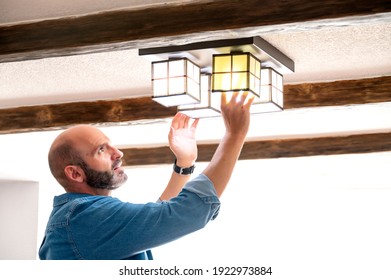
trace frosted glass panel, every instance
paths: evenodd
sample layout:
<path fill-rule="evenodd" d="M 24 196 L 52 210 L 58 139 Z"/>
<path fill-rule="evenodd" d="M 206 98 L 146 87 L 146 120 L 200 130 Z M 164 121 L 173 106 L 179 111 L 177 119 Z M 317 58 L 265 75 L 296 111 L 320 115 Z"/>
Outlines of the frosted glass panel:
<path fill-rule="evenodd" d="M 170 61 L 169 64 L 169 76 L 172 77 L 184 76 L 185 74 L 185 60 L 177 60 L 173 61 Z"/>
<path fill-rule="evenodd" d="M 163 96 L 169 94 L 167 93 L 168 87 L 168 83 L 167 85 L 168 80 L 167 79 L 164 79 L 160 80 L 155 80 L 153 86 L 154 96 Z"/>
<path fill-rule="evenodd" d="M 156 79 L 167 78 L 168 76 L 168 63 L 166 62 L 160 62 L 156 63 L 153 63 L 152 69 L 153 69 L 152 79 Z"/>
<path fill-rule="evenodd" d="M 169 82 L 169 95 L 173 95 L 183 93 L 185 92 L 185 79 L 182 77 L 178 77 L 180 78 L 171 78 Z"/>

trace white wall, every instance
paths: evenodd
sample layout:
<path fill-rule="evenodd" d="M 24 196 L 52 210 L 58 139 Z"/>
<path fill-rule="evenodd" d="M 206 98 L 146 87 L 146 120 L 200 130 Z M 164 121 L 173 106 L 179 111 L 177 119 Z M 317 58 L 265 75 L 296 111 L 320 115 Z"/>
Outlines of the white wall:
<path fill-rule="evenodd" d="M 184 261 L 189 264 L 226 265 L 230 264 L 255 265 L 271 265 L 275 271 L 276 279 L 299 279 L 291 275 L 301 276 L 305 279 L 384 279 L 391 274 L 388 269 L 391 249 L 391 228 L 390 224 L 391 202 L 391 182 L 388 177 L 391 164 L 391 152 L 357 155 L 321 156 L 300 158 L 245 161 L 239 162 L 226 192 L 222 198 L 222 206 L 220 216 L 204 229 L 189 236 L 153 250 L 156 260 L 173 264 Z M 17 181 L 26 180 L 39 182 L 39 196 L 37 248 L 41 242 L 54 195 L 62 193 L 62 189 L 51 176 L 47 164 L 47 152 L 52 141 L 59 131 L 0 135 L 1 157 L 0 164 L 1 178 L 13 178 Z M 129 181 L 113 194 L 123 200 L 135 202 L 154 201 L 160 194 L 170 176 L 171 164 L 151 167 L 126 169 Z M 197 162 L 196 173 L 201 172 L 206 164 Z M 141 135 L 148 138 L 155 137 L 153 130 L 148 134 Z M 129 138 L 135 130 L 129 127 Z M 120 138 L 114 139 L 114 144 L 121 143 Z M 346 277 L 335 277 L 335 273 Z M 32 230 L 30 238 L 35 238 Z M 316 275 L 311 278 L 304 275 Z"/>
<path fill-rule="evenodd" d="M 173 263 L 220 265 L 271 265 L 275 270 L 276 279 L 384 279 L 391 274 L 388 269 L 391 249 L 391 226 L 389 222 L 391 210 L 391 182 L 388 177 L 391 160 L 391 153 L 331 156 L 319 156 L 302 158 L 253 160 L 239 162 L 229 185 L 222 198 L 221 212 L 218 218 L 201 231 L 154 250 L 154 255 L 158 260 Z M 130 181 L 125 187 L 118 190 L 116 194 L 124 199 L 142 202 L 155 197 L 162 185 L 168 177 L 171 166 L 156 168 L 140 168 L 127 171 Z M 198 163 L 195 171 L 201 172 L 206 164 Z"/>
<path fill-rule="evenodd" d="M 18 181 L 6 181 L 0 180 L 0 222 L 1 226 L 0 237 L 0 260 L 34 260 L 36 257 L 38 218 L 38 196 L 39 186 L 38 182 Z"/>

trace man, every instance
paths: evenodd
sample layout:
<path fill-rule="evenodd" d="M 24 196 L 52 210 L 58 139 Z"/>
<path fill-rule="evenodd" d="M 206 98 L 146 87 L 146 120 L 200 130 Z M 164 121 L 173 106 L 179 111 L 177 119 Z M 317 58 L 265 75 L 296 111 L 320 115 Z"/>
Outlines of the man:
<path fill-rule="evenodd" d="M 249 111 L 253 98 L 248 98 L 246 93 L 234 93 L 230 100 L 223 92 L 221 100 L 221 109 L 226 131 L 210 163 L 200 175 L 189 181 L 197 155 L 195 132 L 199 120 L 194 121 L 191 125 L 188 117 L 179 113 L 174 117 L 169 134 L 169 145 L 177 160 L 170 181 L 157 203 L 138 204 L 126 203 L 110 196 L 111 191 L 119 187 L 128 179 L 121 165 L 122 152 L 112 146 L 108 138 L 95 127 L 82 125 L 66 130 L 57 137 L 50 148 L 48 159 L 52 174 L 67 192 L 54 198 L 54 205 L 39 252 L 40 259 L 108 259 L 112 260 L 127 259 L 152 259 L 151 249 L 181 237 L 202 228 L 218 215 L 220 204 L 219 199 L 228 183 L 244 142 L 249 127 L 250 117 Z"/>

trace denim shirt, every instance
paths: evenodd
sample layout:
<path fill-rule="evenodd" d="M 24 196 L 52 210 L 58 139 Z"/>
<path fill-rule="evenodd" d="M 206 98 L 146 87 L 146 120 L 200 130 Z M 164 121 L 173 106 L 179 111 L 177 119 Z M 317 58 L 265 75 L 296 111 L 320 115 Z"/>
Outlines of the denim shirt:
<path fill-rule="evenodd" d="M 156 203 L 138 204 L 123 202 L 116 198 L 108 196 L 96 196 L 87 194 L 67 193 L 55 197 L 53 209 L 48 222 L 43 241 L 39 250 L 39 259 L 56 259 L 60 260 L 73 259 L 102 259 L 109 260 L 132 259 L 152 259 L 150 249 L 174 240 L 202 228 L 217 216 L 220 208 L 220 203 L 212 183 L 205 175 L 201 174 L 186 184 L 178 196 L 168 201 L 161 201 Z"/>

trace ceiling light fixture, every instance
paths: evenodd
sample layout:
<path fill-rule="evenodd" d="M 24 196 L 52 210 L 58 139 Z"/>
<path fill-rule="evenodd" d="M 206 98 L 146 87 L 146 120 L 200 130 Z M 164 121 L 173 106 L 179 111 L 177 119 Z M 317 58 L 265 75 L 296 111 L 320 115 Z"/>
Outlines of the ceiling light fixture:
<path fill-rule="evenodd" d="M 283 110 L 283 76 L 272 68 L 261 68 L 260 96 L 255 98 L 252 105 L 250 109 L 250 113 L 255 114 L 259 113 L 274 112 Z"/>
<path fill-rule="evenodd" d="M 163 61 L 152 62 L 152 76 L 153 96 L 153 100 L 167 107 L 176 106 L 183 104 L 188 104 L 195 103 L 200 101 L 200 67 L 187 58 L 180 58 L 178 59 L 171 59 Z"/>
<path fill-rule="evenodd" d="M 207 73 L 201 73 L 201 91 L 200 102 L 195 104 L 186 105 L 182 105 L 178 106 L 178 111 L 179 111 L 193 118 L 197 118 L 216 117 L 221 114 L 220 107 L 220 96 L 216 94 L 212 95 L 211 92 L 211 74 Z"/>
<path fill-rule="evenodd" d="M 283 110 L 283 74 L 294 72 L 294 62 L 284 54 L 266 41 L 259 37 L 245 38 L 202 42 L 183 45 L 176 45 L 163 47 L 140 49 L 138 54 L 152 60 L 152 66 L 153 99 L 166 106 L 178 106 L 178 109 L 192 116 L 206 117 L 220 115 L 220 92 L 247 91 L 256 96 L 250 110 L 252 114 Z M 170 71 L 170 62 L 177 62 L 184 61 L 187 66 L 180 65 L 180 70 Z M 201 72 L 211 74 L 206 77 L 197 81 L 198 74 L 195 74 L 197 69 Z M 176 75 L 170 77 L 171 71 Z M 155 70 L 158 66 L 159 70 Z"/>
<path fill-rule="evenodd" d="M 260 94 L 261 64 L 261 62 L 256 57 L 249 53 L 230 53 L 228 54 L 221 54 L 213 55 L 212 72 L 212 92 L 249 91 L 259 98 Z"/>

